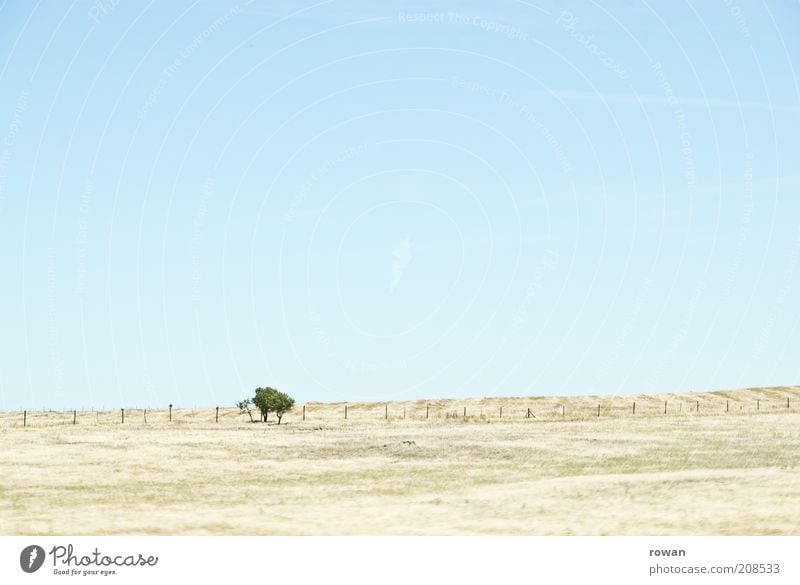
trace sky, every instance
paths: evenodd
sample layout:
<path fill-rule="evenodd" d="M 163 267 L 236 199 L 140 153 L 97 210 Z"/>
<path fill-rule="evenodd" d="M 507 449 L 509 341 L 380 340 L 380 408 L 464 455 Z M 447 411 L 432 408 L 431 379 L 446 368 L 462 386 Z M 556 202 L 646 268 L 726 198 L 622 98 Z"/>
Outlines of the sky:
<path fill-rule="evenodd" d="M 273 386 L 304 402 L 496 396 L 605 394 L 726 389 L 800 383 L 800 3 L 787 1 L 645 2 L 637 0 L 579 1 L 286 1 L 0 0 L 0 410 L 232 405 L 260 386 Z"/>

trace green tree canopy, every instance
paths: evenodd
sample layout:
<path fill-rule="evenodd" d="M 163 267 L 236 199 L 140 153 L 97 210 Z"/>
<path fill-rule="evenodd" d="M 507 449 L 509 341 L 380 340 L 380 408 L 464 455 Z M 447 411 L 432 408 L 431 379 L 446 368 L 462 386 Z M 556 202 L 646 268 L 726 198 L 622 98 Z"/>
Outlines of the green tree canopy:
<path fill-rule="evenodd" d="M 264 388 L 257 388 L 252 403 L 260 410 L 262 422 L 266 422 L 270 411 L 275 412 L 279 425 L 284 414 L 293 408 L 295 403 L 294 399 L 285 393 L 281 392 L 274 388 L 268 387 Z"/>

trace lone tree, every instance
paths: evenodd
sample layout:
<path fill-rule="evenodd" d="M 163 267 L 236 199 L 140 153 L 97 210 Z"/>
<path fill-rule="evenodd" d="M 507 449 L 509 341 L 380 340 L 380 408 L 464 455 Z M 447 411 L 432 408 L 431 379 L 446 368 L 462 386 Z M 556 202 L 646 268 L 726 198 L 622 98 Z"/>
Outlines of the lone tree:
<path fill-rule="evenodd" d="M 251 407 L 253 404 L 253 402 L 250 398 L 237 402 L 237 406 L 242 414 L 246 412 L 249 416 L 251 423 L 255 422 L 252 415 Z"/>
<path fill-rule="evenodd" d="M 294 407 L 295 401 L 288 395 L 273 388 L 268 387 L 266 388 L 257 388 L 252 403 L 260 410 L 262 422 L 267 422 L 269 411 L 275 412 L 280 425 L 282 417 L 287 411 Z"/>
<path fill-rule="evenodd" d="M 271 409 L 271 402 L 269 398 L 272 393 L 278 391 L 273 388 L 268 387 L 264 388 L 258 387 L 255 391 L 255 395 L 251 402 L 260 410 L 261 416 L 261 422 L 267 422 L 268 418 L 268 414 Z"/>
<path fill-rule="evenodd" d="M 285 413 L 293 408 L 295 404 L 295 400 L 285 393 L 276 391 L 272 396 L 271 402 L 272 408 L 275 412 L 278 420 L 278 424 L 280 425 L 282 417 Z"/>

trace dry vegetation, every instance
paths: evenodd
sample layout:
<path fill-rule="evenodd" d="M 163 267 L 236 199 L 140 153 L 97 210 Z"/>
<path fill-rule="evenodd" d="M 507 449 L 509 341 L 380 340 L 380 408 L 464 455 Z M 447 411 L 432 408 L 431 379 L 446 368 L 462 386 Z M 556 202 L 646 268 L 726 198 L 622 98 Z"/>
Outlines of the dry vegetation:
<path fill-rule="evenodd" d="M 784 387 L 715 393 L 627 397 L 520 398 L 390 403 L 387 422 L 383 404 L 352 404 L 344 421 L 344 404 L 308 404 L 305 423 L 301 407 L 286 415 L 284 426 L 251 424 L 234 409 L 220 409 L 220 423 L 214 423 L 215 410 L 175 410 L 170 424 L 167 411 L 144 412 L 127 410 L 125 425 L 120 424 L 120 413 L 78 413 L 75 426 L 72 413 L 30 413 L 24 429 L 20 413 L 0 413 L 0 534 L 659 534 L 800 534 L 800 387 Z M 536 418 L 524 418 L 529 407 Z"/>

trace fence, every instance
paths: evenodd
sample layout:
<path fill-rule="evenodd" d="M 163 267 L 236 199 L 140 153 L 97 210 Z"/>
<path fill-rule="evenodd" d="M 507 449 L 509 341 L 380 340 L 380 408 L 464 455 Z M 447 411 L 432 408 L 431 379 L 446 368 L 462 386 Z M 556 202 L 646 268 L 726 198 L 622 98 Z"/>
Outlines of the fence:
<path fill-rule="evenodd" d="M 465 405 L 454 400 L 406 403 L 382 403 L 336 404 L 309 403 L 295 408 L 284 415 L 282 423 L 329 422 L 355 423 L 370 421 L 490 421 L 497 422 L 517 420 L 538 421 L 557 421 L 668 416 L 691 416 L 794 412 L 800 410 L 800 391 L 781 397 L 742 399 L 709 395 L 698 398 L 684 396 L 664 399 L 642 397 L 626 400 L 617 397 L 613 399 L 570 398 L 562 400 L 547 398 L 486 399 Z M 81 425 L 155 426 L 192 424 L 239 425 L 250 422 L 249 414 L 240 412 L 238 408 L 175 409 L 169 404 L 169 409 L 155 410 L 138 408 L 109 411 L 53 411 L 49 410 L 0 413 L 0 428 Z M 253 420 L 259 421 L 258 412 L 253 410 Z M 276 422 L 276 416 L 271 412 L 269 422 Z"/>
<path fill-rule="evenodd" d="M 152 426 L 206 422 L 224 424 L 238 423 L 241 416 L 238 409 L 217 407 L 210 409 L 166 409 L 160 410 L 137 408 L 130 408 L 111 410 L 73 410 L 65 411 L 43 410 L 25 410 L 21 412 L 0 412 L 0 428 L 50 426 L 84 425 L 107 426 L 113 425 L 134 426 Z"/>

